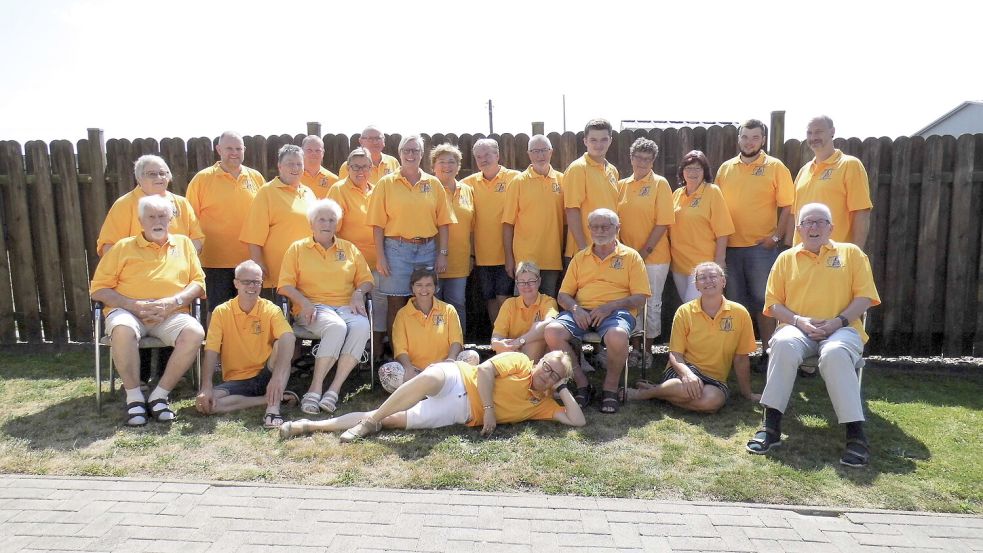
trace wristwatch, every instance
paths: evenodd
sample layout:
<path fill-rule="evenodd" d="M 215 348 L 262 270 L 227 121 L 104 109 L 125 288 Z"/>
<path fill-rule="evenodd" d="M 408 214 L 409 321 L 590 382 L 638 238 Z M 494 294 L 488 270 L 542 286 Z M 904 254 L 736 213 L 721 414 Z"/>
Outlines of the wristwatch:
<path fill-rule="evenodd" d="M 183 299 L 179 296 L 175 296 L 175 301 L 177 306 L 183 306 Z"/>
<path fill-rule="evenodd" d="M 837 317 L 836 318 L 840 320 L 842 327 L 846 328 L 850 324 L 848 319 L 842 315 L 837 315 Z"/>
<path fill-rule="evenodd" d="M 448 255 L 448 250 L 446 249 L 442 249 L 437 252 L 441 255 Z"/>
<path fill-rule="evenodd" d="M 771 238 L 772 241 L 777 244 L 778 243 L 782 240 L 781 239 L 779 236 L 775 235 L 774 234 Z"/>
<path fill-rule="evenodd" d="M 523 338 L 519 338 L 518 341 L 520 345 L 521 346 L 527 345 L 526 344 L 526 340 Z"/>

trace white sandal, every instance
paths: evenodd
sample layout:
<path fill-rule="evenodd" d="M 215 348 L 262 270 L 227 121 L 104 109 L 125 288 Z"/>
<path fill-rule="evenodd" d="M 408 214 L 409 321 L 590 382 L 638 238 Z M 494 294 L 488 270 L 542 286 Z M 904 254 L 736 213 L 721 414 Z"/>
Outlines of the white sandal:
<path fill-rule="evenodd" d="M 301 401 L 301 411 L 306 414 L 315 415 L 320 413 L 321 407 L 319 403 L 320 398 L 320 394 L 313 392 L 306 392 Z"/>
<path fill-rule="evenodd" d="M 320 409 L 328 413 L 333 413 L 337 408 L 337 404 L 339 397 L 337 393 L 329 390 L 320 398 L 319 405 Z"/>

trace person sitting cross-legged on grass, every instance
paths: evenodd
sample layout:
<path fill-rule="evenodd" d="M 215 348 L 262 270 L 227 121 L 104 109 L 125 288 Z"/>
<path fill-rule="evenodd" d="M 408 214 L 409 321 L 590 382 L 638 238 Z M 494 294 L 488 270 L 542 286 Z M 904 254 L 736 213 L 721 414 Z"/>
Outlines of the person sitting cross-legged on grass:
<path fill-rule="evenodd" d="M 669 346 L 669 362 L 661 383 L 656 385 L 642 381 L 638 381 L 638 389 L 628 389 L 628 398 L 633 400 L 662 399 L 684 409 L 707 413 L 717 412 L 725 403 L 730 395 L 726 381 L 733 365 L 735 369 L 742 396 L 753 401 L 760 399 L 760 395 L 752 394 L 751 387 L 748 355 L 756 350 L 750 315 L 744 307 L 723 297 L 726 281 L 723 269 L 715 262 L 705 262 L 696 266 L 694 273 L 696 286 L 701 295 L 679 307 L 674 316 Z"/>
<path fill-rule="evenodd" d="M 238 410 L 265 405 L 264 426 L 269 429 L 279 427 L 283 420 L 280 410 L 282 400 L 298 403 L 297 394 L 284 390 L 290 374 L 290 362 L 295 343 L 295 337 L 283 313 L 274 303 L 259 297 L 264 277 L 260 266 L 252 260 L 247 260 L 236 266 L 233 284 L 238 292 L 236 297 L 216 307 L 212 314 L 206 340 L 201 388 L 196 400 L 196 408 L 202 415 L 223 414 Z M 221 357 L 223 382 L 213 387 L 213 371 Z"/>
<path fill-rule="evenodd" d="M 524 353 L 510 352 L 496 355 L 477 366 L 462 361 L 452 362 L 444 361 L 432 364 L 419 375 L 403 384 L 375 411 L 351 413 L 324 421 L 301 420 L 284 423 L 280 430 L 281 437 L 286 438 L 314 432 L 344 431 L 339 440 L 350 442 L 378 432 L 383 428 L 406 429 L 438 428 L 455 424 L 480 427 L 482 436 L 490 436 L 499 423 L 515 423 L 528 420 L 551 420 L 571 426 L 584 426 L 586 422 L 582 411 L 565 385 L 573 373 L 569 355 L 562 352 L 549 352 L 535 365 Z M 562 405 L 553 400 L 554 394 L 557 394 Z"/>
<path fill-rule="evenodd" d="M 761 455 L 781 444 L 781 420 L 791 395 L 800 364 L 807 356 L 818 355 L 818 370 L 824 381 L 839 423 L 845 425 L 847 443 L 839 463 L 852 467 L 867 466 L 870 455 L 869 444 L 863 430 L 864 415 L 857 368 L 867 336 L 860 319 L 867 308 L 881 304 L 868 258 L 857 245 L 832 241 L 833 224 L 830 210 L 825 204 L 811 203 L 801 207 L 797 226 L 803 242 L 779 255 L 768 278 L 764 314 L 773 317 L 780 323 L 770 342 L 771 350 L 768 363 L 767 380 L 760 402 L 765 408 L 764 425 L 747 444 L 747 452 Z"/>

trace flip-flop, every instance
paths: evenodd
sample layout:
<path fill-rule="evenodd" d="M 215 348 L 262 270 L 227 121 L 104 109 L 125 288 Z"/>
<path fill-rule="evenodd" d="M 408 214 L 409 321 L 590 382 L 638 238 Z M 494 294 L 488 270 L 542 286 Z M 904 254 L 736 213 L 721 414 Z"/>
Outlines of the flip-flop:
<path fill-rule="evenodd" d="M 757 431 L 752 439 L 747 442 L 746 449 L 749 453 L 757 455 L 763 455 L 775 447 L 779 447 L 782 443 L 780 434 L 771 429 L 766 428 L 762 428 Z"/>
<path fill-rule="evenodd" d="M 276 429 L 280 427 L 284 423 L 284 419 L 281 414 L 268 412 L 264 416 L 263 420 L 265 429 Z"/>
<path fill-rule="evenodd" d="M 282 395 L 281 405 L 292 406 L 297 406 L 300 402 L 300 397 L 294 392 L 289 390 L 285 390 Z"/>

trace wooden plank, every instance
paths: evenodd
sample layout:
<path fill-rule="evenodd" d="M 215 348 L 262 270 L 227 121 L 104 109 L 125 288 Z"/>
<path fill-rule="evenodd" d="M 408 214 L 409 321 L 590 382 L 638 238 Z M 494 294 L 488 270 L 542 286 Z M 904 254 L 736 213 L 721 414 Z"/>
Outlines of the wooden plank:
<path fill-rule="evenodd" d="M 91 196 L 91 212 L 87 206 L 83 216 L 94 229 L 94 233 L 87 237 L 86 246 L 94 249 L 99 230 L 114 197 L 110 193 L 110 188 L 106 178 L 107 161 L 106 156 L 106 143 L 103 130 L 96 128 L 88 128 L 87 132 L 88 140 L 84 155 L 86 171 L 91 177 L 91 188 L 86 196 Z M 95 269 L 94 265 L 90 265 L 90 275 Z M 78 150 L 82 158 L 82 150 Z"/>
<path fill-rule="evenodd" d="M 510 133 L 503 133 L 500 138 L 499 142 L 500 154 L 500 164 L 508 168 L 516 168 L 516 147 L 515 136 Z"/>
<path fill-rule="evenodd" d="M 269 147 L 267 143 L 267 138 L 262 135 L 256 135 L 251 137 L 251 149 L 255 152 L 256 166 L 251 165 L 247 163 L 246 166 L 259 171 L 267 180 L 271 180 L 276 174 L 276 166 L 271 167 L 267 165 L 267 152 Z"/>
<path fill-rule="evenodd" d="M 131 158 L 131 143 L 126 139 L 110 139 L 107 143 L 107 155 L 110 160 L 109 172 L 110 178 L 114 182 L 111 192 L 110 206 L 117 199 L 134 188 L 136 184 L 133 172 L 133 162 Z"/>
<path fill-rule="evenodd" d="M 243 136 L 244 152 L 242 164 L 252 168 L 257 168 L 257 166 L 266 164 L 266 153 L 264 149 L 258 147 L 257 140 L 262 135 L 249 135 Z"/>
<path fill-rule="evenodd" d="M 653 171 L 658 175 L 665 176 L 666 158 L 665 151 L 662 144 L 663 140 L 663 133 L 662 129 L 651 129 L 643 133 L 645 137 L 655 142 L 658 147 L 658 155 L 657 155 L 653 165 Z M 667 177 L 672 182 L 672 178 Z"/>
<path fill-rule="evenodd" d="M 321 122 L 307 122 L 307 135 L 321 136 L 322 133 L 321 128 Z"/>
<path fill-rule="evenodd" d="M 88 291 L 88 275 L 84 236 L 77 230 L 83 226 L 82 210 L 73 148 L 71 143 L 65 140 L 56 140 L 51 143 L 51 156 L 53 172 L 59 177 L 58 182 L 53 185 L 58 241 L 62 272 L 61 277 L 64 293 L 64 305 L 67 311 L 67 320 L 69 335 L 74 342 L 85 342 L 91 339 L 93 332 Z"/>
<path fill-rule="evenodd" d="M 55 217 L 51 215 L 56 207 L 51 176 L 51 166 L 47 146 L 43 141 L 29 141 L 25 147 L 27 164 L 34 176 L 34 185 L 28 188 L 28 199 L 31 221 L 32 244 L 34 251 L 34 263 L 38 284 L 40 306 L 45 340 L 60 343 L 68 342 L 68 332 L 65 311 L 64 291 L 61 279 L 61 262 Z"/>
<path fill-rule="evenodd" d="M 772 111 L 770 119 L 770 135 L 767 148 L 769 153 L 777 158 L 784 159 L 785 153 L 785 111 Z M 793 170 L 793 175 L 796 173 Z"/>
<path fill-rule="evenodd" d="M 707 135 L 708 131 L 706 127 L 700 126 L 693 128 L 693 133 L 694 149 L 697 149 L 706 152 L 707 148 Z"/>
<path fill-rule="evenodd" d="M 190 174 L 196 174 L 203 169 L 215 164 L 214 158 L 218 156 L 214 152 L 211 139 L 204 137 L 194 137 L 187 140 L 188 170 Z M 246 156 L 249 152 L 247 147 Z"/>
<path fill-rule="evenodd" d="M 292 139 L 289 135 L 280 134 L 282 135 L 272 135 L 266 138 L 266 154 L 265 158 L 269 172 L 264 174 L 269 182 L 278 175 L 278 154 L 280 149 L 285 145 L 291 143 Z"/>
<path fill-rule="evenodd" d="M 976 300 L 980 237 L 979 213 L 980 209 L 978 187 L 972 181 L 972 173 L 976 164 L 976 142 L 973 135 L 964 134 L 957 139 L 952 194 L 952 205 L 949 229 L 949 247 L 947 253 L 947 262 L 945 304 L 945 335 L 943 343 L 943 354 L 947 356 L 963 356 L 971 353 L 971 329 L 975 329 L 977 305 Z"/>
<path fill-rule="evenodd" d="M 567 166 L 562 166 L 562 162 L 559 150 L 561 141 L 561 135 L 556 132 L 552 132 L 547 135 L 547 137 L 550 141 L 553 149 L 551 160 L 551 165 L 556 171 L 564 172 Z"/>
<path fill-rule="evenodd" d="M 391 134 L 389 135 L 385 135 L 385 146 L 383 152 L 399 160 L 400 158 L 398 150 L 399 148 L 399 143 L 403 136 L 399 134 Z"/>
<path fill-rule="evenodd" d="M 585 133 L 582 131 L 573 134 L 575 139 L 576 154 L 575 158 L 583 156 L 586 152 L 586 146 L 584 142 Z M 565 131 L 564 135 L 568 134 Z"/>
<path fill-rule="evenodd" d="M 800 142 L 796 139 L 789 139 L 783 146 L 782 150 L 784 154 L 781 159 L 789 170 L 794 180 L 798 172 L 804 164 L 801 160 L 801 155 Z"/>
<path fill-rule="evenodd" d="M 5 201 L 5 191 L 0 187 L 0 344 L 12 344 L 17 342 L 15 315 L 9 258 L 9 253 L 5 229 L 8 227 L 5 210 L 3 208 Z M 10 182 L 4 163 L 0 159 L 0 174 L 5 177 L 4 182 Z M 0 152 L 4 149 L 7 141 L 0 141 Z"/>
<path fill-rule="evenodd" d="M 172 178 L 169 187 L 170 191 L 185 197 L 189 181 L 194 175 L 189 173 L 188 156 L 186 146 L 182 138 L 165 138 L 160 142 L 161 156 L 166 162 L 172 174 Z"/>
<path fill-rule="evenodd" d="M 884 303 L 881 308 L 884 312 L 883 331 L 885 338 L 883 351 L 890 353 L 909 353 L 912 340 L 912 318 L 907 307 L 914 297 L 915 268 L 915 257 L 919 220 L 919 186 L 909 181 L 909 175 L 920 170 L 920 156 L 924 141 L 922 137 L 900 137 L 894 144 L 892 159 L 892 175 L 887 242 L 887 271 L 884 285 L 880 291 Z"/>
<path fill-rule="evenodd" d="M 738 145 L 738 127 L 733 125 L 722 126 L 723 136 L 722 153 L 723 151 L 722 162 L 730 159 L 739 154 Z"/>
<path fill-rule="evenodd" d="M 983 355 L 983 314 L 979 308 L 983 303 L 983 254 L 980 250 L 983 246 L 983 238 L 978 234 L 977 250 L 979 259 L 977 267 L 975 305 L 977 309 L 975 331 L 973 339 L 973 347 L 974 355 Z M 983 134 L 974 134 L 975 149 L 974 174 L 978 176 L 983 170 Z M 983 181 L 976 178 L 973 185 L 973 192 L 977 202 L 977 210 L 983 203 Z"/>
<path fill-rule="evenodd" d="M 9 240 L 7 244 L 10 261 L 11 277 L 15 312 L 20 314 L 23 322 L 18 324 L 19 341 L 38 344 L 42 343 L 41 317 L 34 259 L 34 240 L 31 229 L 31 220 L 25 171 L 21 147 L 16 141 L 6 141 L 0 148 L 0 166 L 9 178 L 2 186 L 4 214 Z"/>
<path fill-rule="evenodd" d="M 343 134 L 328 134 L 322 139 L 325 143 L 325 155 L 324 166 L 331 171 L 337 174 L 341 166 L 347 159 L 348 155 L 353 148 L 349 149 L 349 138 Z"/>
<path fill-rule="evenodd" d="M 83 241 L 87 257 L 87 270 L 89 275 L 93 274 L 99 258 L 96 253 L 96 243 L 101 223 L 104 219 L 107 208 L 106 203 L 106 196 L 104 164 L 104 157 L 99 156 L 98 178 L 95 174 L 90 153 L 92 141 L 87 139 L 80 139 L 77 144 L 77 152 L 78 170 L 80 174 L 90 175 L 90 179 L 79 179 L 78 191 L 81 207 Z"/>
<path fill-rule="evenodd" d="M 865 141 L 860 158 L 868 173 L 870 193 L 873 205 L 870 229 L 864 250 L 868 254 L 875 282 L 882 292 L 886 281 L 886 238 L 888 234 L 888 216 L 890 209 L 890 185 L 881 186 L 879 181 L 882 176 L 890 178 L 893 143 L 888 139 L 878 139 L 870 138 Z M 866 323 L 867 331 L 870 337 L 867 347 L 869 351 L 875 351 L 882 346 L 882 323 L 885 311 L 880 306 L 869 311 Z"/>
<path fill-rule="evenodd" d="M 530 138 L 529 136 L 523 133 L 518 133 L 515 137 L 514 151 L 515 155 L 513 162 L 514 164 L 513 168 L 520 171 L 524 171 L 530 165 L 530 161 L 528 153 L 528 145 Z"/>
<path fill-rule="evenodd" d="M 718 125 L 714 125 L 706 129 L 705 152 L 710 163 L 712 176 L 707 180 L 713 181 L 717 171 L 721 164 L 727 159 L 732 156 L 725 157 L 723 140 L 723 128 Z"/>
<path fill-rule="evenodd" d="M 444 140 L 448 143 L 454 145 L 460 149 L 459 142 L 459 136 L 454 133 L 448 133 L 444 135 Z"/>
<path fill-rule="evenodd" d="M 612 142 L 606 155 L 607 160 L 611 163 L 615 165 L 621 177 L 631 173 L 631 168 L 629 151 L 634 138 L 633 134 L 629 131 L 613 132 Z"/>
<path fill-rule="evenodd" d="M 681 146 L 678 135 L 678 130 L 674 128 L 668 128 L 663 130 L 660 136 L 660 157 L 663 161 L 662 171 L 661 174 L 667 178 L 673 190 L 679 187 L 678 166 L 683 154 L 680 150 Z"/>
<path fill-rule="evenodd" d="M 473 144 L 479 138 L 471 134 L 466 133 L 459 136 L 458 147 L 462 153 L 461 169 L 459 175 L 463 177 L 475 172 L 477 169 L 473 159 L 472 150 Z"/>
<path fill-rule="evenodd" d="M 698 148 L 696 148 L 693 128 L 685 126 L 677 130 L 677 139 L 679 146 L 679 155 L 677 161 L 681 161 L 684 156 L 691 151 Z"/>
<path fill-rule="evenodd" d="M 951 184 L 943 183 L 941 177 L 943 171 L 951 171 L 951 167 L 945 167 L 945 161 L 952 162 L 951 153 L 947 160 L 945 154 L 945 140 L 940 136 L 931 136 L 925 142 L 921 187 L 919 224 L 917 242 L 917 254 L 914 311 L 919 316 L 913 317 L 913 330 L 912 353 L 916 355 L 936 355 L 941 352 L 941 330 L 944 325 L 944 293 L 945 271 L 944 257 L 948 244 L 948 222 L 951 199 Z"/>
<path fill-rule="evenodd" d="M 540 134 L 545 134 L 545 126 L 544 122 L 531 122 L 531 135 L 534 136 Z"/>

